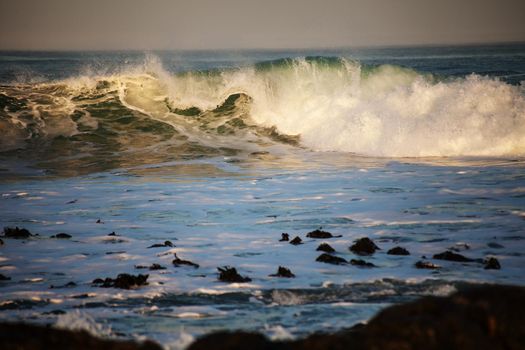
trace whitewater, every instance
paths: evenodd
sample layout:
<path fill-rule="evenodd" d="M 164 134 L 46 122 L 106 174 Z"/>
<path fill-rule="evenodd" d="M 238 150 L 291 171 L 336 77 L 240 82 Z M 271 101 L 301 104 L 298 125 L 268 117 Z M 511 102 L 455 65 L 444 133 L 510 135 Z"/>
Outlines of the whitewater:
<path fill-rule="evenodd" d="M 291 339 L 322 331 L 336 331 L 364 322 L 386 306 L 426 295 L 446 295 L 477 283 L 522 284 L 525 260 L 525 45 L 513 45 L 289 51 L 194 52 L 0 52 L 0 227 L 27 228 L 33 235 L 23 240 L 0 236 L 0 317 L 5 320 L 44 323 L 61 328 L 82 329 L 106 338 L 154 339 L 168 349 L 183 349 L 198 336 L 220 329 L 241 329 L 261 332 L 273 339 Z M 115 278 L 119 273 L 148 274 L 148 284 L 133 289 L 101 288 L 94 279 Z M 332 265 L 317 261 L 321 242 L 334 247 L 333 256 L 349 261 L 361 259 L 376 266 Z M 220 282 L 218 267 L 231 266 L 252 280 L 243 284 Z M 364 257 L 348 249 L 355 240 L 369 236 L 381 250 Z M 464 263 L 439 260 L 432 256 L 450 249 L 473 260 Z M 307 238 L 307 233 L 322 228 L 337 237 L 323 239 Z M 296 278 L 273 277 L 280 265 L 289 268 Z M 485 269 L 484 261 L 492 256 L 502 265 L 500 270 Z M 397 245 L 407 249 L 411 255 L 397 256 L 386 253 Z M 302 239 L 300 246 L 281 240 L 283 232 Z M 199 267 L 172 264 L 176 256 L 197 263 Z M 418 269 L 419 260 L 440 266 L 436 269 Z M 67 233 L 72 238 L 56 239 L 57 233 Z M 165 269 L 149 269 L 157 263 Z"/>

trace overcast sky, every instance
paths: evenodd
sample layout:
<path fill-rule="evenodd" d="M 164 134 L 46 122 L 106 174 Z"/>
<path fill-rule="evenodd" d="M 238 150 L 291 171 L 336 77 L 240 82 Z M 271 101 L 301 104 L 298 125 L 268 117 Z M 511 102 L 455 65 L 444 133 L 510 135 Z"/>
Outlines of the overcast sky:
<path fill-rule="evenodd" d="M 349 47 L 356 46 L 473 43 L 514 41 L 525 41 L 525 0 L 262 0 L 98 0 L 0 0 L 0 49 L 208 49 Z"/>

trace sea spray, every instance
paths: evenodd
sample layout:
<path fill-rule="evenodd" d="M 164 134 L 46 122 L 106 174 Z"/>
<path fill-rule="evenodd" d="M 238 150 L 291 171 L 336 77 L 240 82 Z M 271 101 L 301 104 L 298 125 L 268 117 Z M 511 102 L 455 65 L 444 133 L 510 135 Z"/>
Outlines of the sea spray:
<path fill-rule="evenodd" d="M 24 146 L 28 141 L 52 139 L 58 136 L 66 137 L 99 129 L 101 117 L 114 120 L 113 115 L 142 115 L 171 127 L 191 142 L 213 149 L 225 148 L 244 149 L 252 142 L 265 143 L 269 135 L 279 143 L 287 135 L 297 137 L 301 145 L 315 151 L 336 151 L 383 157 L 481 156 L 512 156 L 525 154 L 525 98 L 521 88 L 496 79 L 472 74 L 464 78 L 439 77 L 392 65 L 368 66 L 348 59 L 335 57 L 314 57 L 282 59 L 235 68 L 171 73 L 164 69 L 159 58 L 149 54 L 142 65 L 108 76 L 85 76 L 37 85 L 2 86 L 0 90 L 3 110 L 0 149 L 6 150 Z M 98 117 L 92 115 L 93 108 L 100 112 Z M 121 127 L 113 132 L 122 133 Z"/>

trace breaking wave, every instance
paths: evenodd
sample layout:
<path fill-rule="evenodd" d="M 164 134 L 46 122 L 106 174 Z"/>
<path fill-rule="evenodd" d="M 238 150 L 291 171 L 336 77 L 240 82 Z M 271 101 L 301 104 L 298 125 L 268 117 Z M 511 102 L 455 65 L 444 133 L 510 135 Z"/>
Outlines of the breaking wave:
<path fill-rule="evenodd" d="M 224 149 L 253 150 L 268 143 L 302 146 L 315 151 L 339 151 L 371 156 L 393 157 L 466 156 L 512 156 L 525 154 L 525 100 L 523 86 L 514 86 L 493 78 L 472 75 L 462 78 L 438 77 L 397 66 L 366 66 L 348 59 L 333 57 L 311 57 L 270 61 L 239 68 L 187 72 L 175 74 L 166 71 L 158 58 L 149 55 L 142 66 L 109 76 L 84 76 L 56 82 L 0 86 L 0 151 L 41 145 L 57 138 L 76 141 L 75 147 L 92 148 L 99 143 L 119 145 L 115 151 L 145 148 L 171 150 L 183 147 L 187 153 L 212 154 Z"/>

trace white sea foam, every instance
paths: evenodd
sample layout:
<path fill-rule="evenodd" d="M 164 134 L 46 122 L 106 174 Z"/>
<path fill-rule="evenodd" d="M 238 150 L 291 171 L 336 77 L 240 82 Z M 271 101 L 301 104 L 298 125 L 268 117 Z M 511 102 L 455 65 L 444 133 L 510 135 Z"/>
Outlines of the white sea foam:
<path fill-rule="evenodd" d="M 290 65 L 261 71 L 252 67 L 224 72 L 219 75 L 188 74 L 181 76 L 167 76 L 157 62 L 153 64 L 153 70 L 165 85 L 173 104 L 182 108 L 196 106 L 204 110 L 214 108 L 233 93 L 244 93 L 252 98 L 251 116 L 257 123 L 268 126 L 276 126 L 280 132 L 287 134 L 300 134 L 304 144 L 314 150 L 354 152 L 367 155 L 384 156 L 490 156 L 523 154 L 525 150 L 525 99 L 519 88 L 494 79 L 473 75 L 466 78 L 447 82 L 436 82 L 431 78 L 408 69 L 392 66 L 384 66 L 363 72 L 360 64 L 344 60 L 339 65 L 327 66 L 303 59 L 295 59 Z"/>
<path fill-rule="evenodd" d="M 86 313 L 76 310 L 75 310 L 59 316 L 56 322 L 55 327 L 63 329 L 74 330 L 82 330 L 86 331 L 91 334 L 97 336 L 110 336 L 112 333 L 111 328 L 102 324 L 96 322 L 93 317 Z"/>

